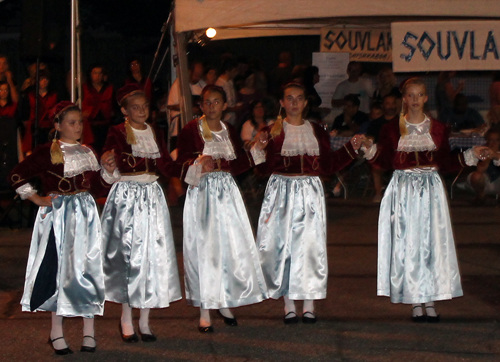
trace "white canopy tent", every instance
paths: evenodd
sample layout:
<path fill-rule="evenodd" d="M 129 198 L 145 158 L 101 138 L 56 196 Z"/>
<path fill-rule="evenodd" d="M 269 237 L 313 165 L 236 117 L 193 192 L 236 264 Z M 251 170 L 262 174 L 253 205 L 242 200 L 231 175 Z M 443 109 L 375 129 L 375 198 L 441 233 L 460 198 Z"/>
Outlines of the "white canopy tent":
<path fill-rule="evenodd" d="M 392 21 L 429 21 L 471 19 L 500 19 L 500 0 L 421 0 L 417 1 L 399 0 L 352 0 L 348 1 L 330 0 L 175 0 L 174 28 L 177 40 L 177 51 L 182 94 L 189 94 L 187 63 L 185 52 L 185 46 L 192 32 L 198 33 L 210 27 L 217 29 L 217 39 L 289 35 L 319 35 L 322 27 L 329 26 L 341 26 L 388 27 Z M 182 97 L 185 101 L 181 108 L 184 120 L 191 119 L 191 97 Z"/>

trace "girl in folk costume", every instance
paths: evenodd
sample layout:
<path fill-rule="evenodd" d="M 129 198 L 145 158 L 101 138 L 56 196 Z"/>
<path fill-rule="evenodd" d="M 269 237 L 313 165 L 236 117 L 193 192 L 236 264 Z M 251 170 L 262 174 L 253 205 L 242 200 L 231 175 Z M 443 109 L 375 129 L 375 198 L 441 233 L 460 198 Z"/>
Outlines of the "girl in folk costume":
<path fill-rule="evenodd" d="M 53 110 L 53 117 L 56 133 L 60 138 L 54 138 L 52 145 L 48 144 L 41 146 L 12 170 L 9 180 L 22 199 L 29 199 L 40 207 L 37 215 L 29 254 L 24 292 L 21 302 L 24 311 L 52 311 L 52 327 L 49 340 L 55 352 L 61 355 L 72 353 L 65 341 L 62 327 L 63 317 L 84 317 L 82 352 L 94 352 L 96 347 L 94 336 L 94 315 L 102 315 L 104 303 L 104 284 L 101 253 L 101 228 L 98 213 L 94 199 L 89 192 L 104 193 L 108 191 L 114 179 L 115 164 L 108 154 L 103 156 L 103 170 L 99 173 L 100 167 L 93 151 L 88 147 L 78 143 L 82 132 L 82 115 L 78 107 L 69 102 L 60 102 Z M 36 175 L 41 179 L 43 190 L 47 196 L 39 196 L 28 181 Z"/>
<path fill-rule="evenodd" d="M 102 212 L 103 244 L 106 300 L 122 304 L 122 313 L 120 325 L 123 342 L 132 343 L 139 340 L 132 323 L 132 308 L 140 309 L 139 331 L 143 342 L 152 342 L 157 340 L 149 325 L 150 308 L 166 308 L 174 301 L 181 299 L 181 293 L 170 217 L 164 194 L 161 187 L 157 181 L 159 172 L 165 175 L 170 175 L 172 163 L 161 131 L 147 124 L 149 113 L 149 102 L 144 93 L 137 85 L 131 84 L 120 89 L 117 94 L 125 122 L 110 128 L 103 150 L 114 152 L 121 178 L 113 187 Z"/>
<path fill-rule="evenodd" d="M 186 297 L 189 304 L 200 308 L 199 331 L 203 333 L 213 332 L 209 309 L 218 309 L 227 325 L 236 326 L 237 322 L 229 308 L 256 303 L 267 298 L 267 290 L 260 266 L 252 230 L 241 194 L 232 175 L 236 175 L 247 170 L 252 165 L 251 156 L 244 151 L 237 133 L 229 124 L 221 121 L 223 111 L 227 108 L 226 95 L 221 87 L 210 85 L 204 88 L 202 94 L 202 110 L 204 114 L 200 119 L 192 121 L 185 126 L 179 135 L 177 167 L 178 174 L 189 186 L 187 191 L 184 209 L 184 262 Z"/>
<path fill-rule="evenodd" d="M 402 112 L 399 120 L 392 121 L 385 125 L 381 132 L 380 142 L 365 150 L 365 157 L 382 168 L 395 170 L 391 181 L 385 192 L 380 208 L 378 239 L 378 259 L 377 292 L 378 296 L 390 296 L 392 303 L 405 303 L 413 305 L 412 318 L 414 322 L 440 322 L 433 302 L 463 296 L 445 188 L 437 170 L 458 168 L 476 164 L 479 156 L 487 157 L 488 148 L 479 147 L 451 156 L 446 126 L 424 114 L 423 108 L 428 98 L 425 85 L 420 78 L 411 78 L 405 82 L 402 88 L 404 106 L 406 113 Z"/>
<path fill-rule="evenodd" d="M 323 185 L 319 176 L 335 172 L 346 166 L 354 159 L 364 137 L 357 135 L 339 151 L 331 152 L 328 133 L 319 125 L 303 119 L 302 114 L 307 104 L 305 89 L 301 84 L 291 83 L 284 87 L 284 96 L 279 102 L 286 112 L 286 117 L 283 121 L 280 116 L 270 130 L 271 137 L 267 143 L 266 153 L 255 153 L 256 163 L 266 162 L 260 166 L 264 172 L 272 173 L 267 185 L 258 224 L 257 241 L 262 267 L 271 298 L 277 299 L 283 296 L 285 304 L 284 324 L 298 323 L 294 300 L 303 300 L 303 323 L 315 323 L 314 300 L 326 298 L 328 271 L 328 264 L 326 252 L 326 215 Z"/>

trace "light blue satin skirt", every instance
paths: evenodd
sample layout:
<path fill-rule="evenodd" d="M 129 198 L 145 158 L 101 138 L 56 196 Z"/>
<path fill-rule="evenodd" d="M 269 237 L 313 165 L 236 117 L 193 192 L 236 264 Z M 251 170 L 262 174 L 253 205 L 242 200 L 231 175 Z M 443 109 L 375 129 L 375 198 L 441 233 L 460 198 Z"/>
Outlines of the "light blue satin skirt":
<path fill-rule="evenodd" d="M 94 199 L 89 193 L 83 192 L 75 195 L 61 196 L 52 199 L 52 207 L 40 207 L 35 221 L 28 260 L 24 292 L 21 302 L 23 311 L 30 311 L 30 300 L 36 277 L 44 256 L 51 228 L 53 227 L 58 260 L 58 268 L 56 280 L 56 292 L 35 311 L 50 311 L 64 317 L 90 317 L 103 314 L 104 302 L 104 290 L 103 271 L 101 251 L 101 227 L 98 213 Z"/>
<path fill-rule="evenodd" d="M 111 190 L 102 213 L 103 244 L 106 300 L 119 303 L 127 303 L 134 308 L 164 308 L 169 306 L 170 302 L 182 299 L 178 272 L 176 255 L 169 213 L 164 194 L 158 182 L 142 183 L 132 181 L 116 182 Z"/>
<path fill-rule="evenodd" d="M 412 304 L 449 299 L 463 295 L 446 194 L 442 181 L 437 171 L 410 171 L 396 170 L 382 200 L 380 208 L 378 238 L 378 264 L 377 295 L 382 296 L 390 296 L 391 302 Z"/>
<path fill-rule="evenodd" d="M 307 176 L 286 176 L 273 174 L 268 182 L 259 219 L 257 238 L 261 263 L 270 297 L 277 299 L 285 295 L 293 300 L 322 299 L 326 298 L 328 271 L 326 240 L 326 215 L 323 185 L 319 177 Z"/>
<path fill-rule="evenodd" d="M 188 304 L 208 309 L 230 308 L 259 302 L 267 298 L 267 290 L 261 268 L 253 233 L 241 194 L 231 174 L 224 172 L 213 172 L 203 175 L 198 186 L 188 188 L 185 202 L 183 223 L 184 227 L 184 260 L 186 295 Z"/>

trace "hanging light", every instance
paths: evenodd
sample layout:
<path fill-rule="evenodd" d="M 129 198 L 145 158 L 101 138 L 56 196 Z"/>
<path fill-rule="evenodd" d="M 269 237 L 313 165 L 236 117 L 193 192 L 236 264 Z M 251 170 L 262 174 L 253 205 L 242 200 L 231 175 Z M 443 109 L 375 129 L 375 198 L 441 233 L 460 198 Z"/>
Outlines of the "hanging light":
<path fill-rule="evenodd" d="M 211 39 L 215 37 L 217 32 L 216 31 L 214 28 L 208 28 L 205 33 L 207 37 Z"/>

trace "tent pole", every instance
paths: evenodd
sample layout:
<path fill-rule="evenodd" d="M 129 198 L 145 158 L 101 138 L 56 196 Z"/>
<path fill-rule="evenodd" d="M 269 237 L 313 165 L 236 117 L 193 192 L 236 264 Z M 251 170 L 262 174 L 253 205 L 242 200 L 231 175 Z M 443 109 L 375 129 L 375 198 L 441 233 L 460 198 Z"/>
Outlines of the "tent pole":
<path fill-rule="evenodd" d="M 175 41 L 176 56 L 178 61 L 177 66 L 177 75 L 179 80 L 181 95 L 180 103 L 181 117 L 181 127 L 184 127 L 187 123 L 193 119 L 192 106 L 192 99 L 189 82 L 189 73 L 186 46 L 189 38 L 188 33 L 175 33 L 174 37 Z"/>
<path fill-rule="evenodd" d="M 71 0 L 71 102 L 75 102 L 76 98 L 75 91 L 75 77 L 76 73 L 75 68 L 76 38 L 76 34 L 75 36 L 76 30 L 76 0 Z"/>

